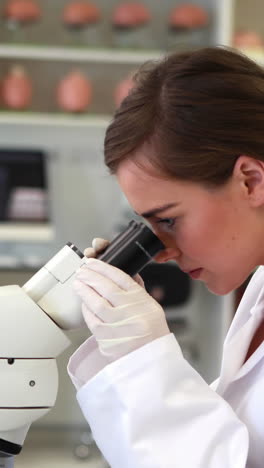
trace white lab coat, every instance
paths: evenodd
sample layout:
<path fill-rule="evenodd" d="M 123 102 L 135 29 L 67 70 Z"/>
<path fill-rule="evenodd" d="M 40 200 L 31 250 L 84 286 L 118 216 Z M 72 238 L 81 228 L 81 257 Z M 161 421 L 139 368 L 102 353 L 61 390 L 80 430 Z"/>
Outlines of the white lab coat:
<path fill-rule="evenodd" d="M 158 339 L 108 365 L 99 354 L 94 337 L 89 338 L 73 355 L 69 364 L 69 372 L 73 382 L 78 390 L 77 398 L 84 415 L 91 427 L 97 444 L 112 468 L 264 468 L 264 342 L 255 352 L 244 365 L 243 363 L 251 339 L 263 316 L 264 304 L 264 267 L 260 267 L 254 275 L 241 302 L 225 341 L 222 368 L 219 379 L 210 387 L 183 357 L 179 346 L 173 334 Z"/>

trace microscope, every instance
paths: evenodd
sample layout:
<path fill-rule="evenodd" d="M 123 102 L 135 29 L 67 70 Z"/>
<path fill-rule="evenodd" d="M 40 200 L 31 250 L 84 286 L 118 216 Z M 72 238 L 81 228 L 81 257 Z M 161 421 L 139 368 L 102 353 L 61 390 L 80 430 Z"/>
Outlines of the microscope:
<path fill-rule="evenodd" d="M 21 287 L 14 285 L 0 287 L 0 310 L 1 318 L 0 341 L 0 374 L 1 378 L 0 393 L 0 468 L 13 468 L 15 456 L 19 454 L 31 424 L 46 413 L 55 405 L 58 387 L 58 374 L 56 358 L 71 344 L 65 331 L 85 326 L 79 297 L 74 293 L 73 286 L 76 271 L 85 264 L 86 258 L 76 246 L 69 242 Z M 97 258 L 121 269 L 132 276 L 145 267 L 164 246 L 147 226 L 133 220 L 109 245 Z"/>

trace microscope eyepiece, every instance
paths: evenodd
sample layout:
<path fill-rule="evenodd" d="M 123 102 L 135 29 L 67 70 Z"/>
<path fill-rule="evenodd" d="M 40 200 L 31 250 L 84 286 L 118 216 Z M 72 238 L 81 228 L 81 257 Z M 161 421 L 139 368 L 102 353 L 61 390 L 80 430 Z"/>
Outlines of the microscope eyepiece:
<path fill-rule="evenodd" d="M 146 266 L 159 251 L 165 248 L 163 244 L 159 239 L 145 224 L 137 222 L 133 220 L 127 225 L 129 226 L 113 240 L 102 254 L 100 254 L 97 258 L 119 268 L 132 276 L 133 276 Z"/>
<path fill-rule="evenodd" d="M 116 236 L 103 252 L 99 254 L 97 258 L 122 270 L 132 276 L 133 276 L 146 266 L 159 251 L 165 248 L 163 244 L 155 234 L 144 224 L 131 220 L 126 229 Z M 81 258 L 83 258 L 83 254 L 75 245 L 68 241 L 67 245 Z"/>
<path fill-rule="evenodd" d="M 122 270 L 132 276 L 136 274 L 148 264 L 157 253 L 165 248 L 164 244 L 160 240 L 144 223 L 138 223 L 133 220 L 128 223 L 127 228 L 115 237 L 103 252 L 99 254 L 97 258 Z M 81 259 L 85 256 L 73 243 L 69 242 L 65 245 L 69 246 Z"/>

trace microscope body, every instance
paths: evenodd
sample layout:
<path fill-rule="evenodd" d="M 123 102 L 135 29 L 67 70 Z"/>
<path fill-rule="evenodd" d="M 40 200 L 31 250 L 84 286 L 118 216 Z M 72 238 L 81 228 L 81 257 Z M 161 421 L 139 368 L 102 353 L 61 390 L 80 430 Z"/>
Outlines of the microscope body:
<path fill-rule="evenodd" d="M 56 357 L 60 354 L 70 345 L 70 341 L 63 330 L 81 327 L 84 323 L 81 312 L 81 306 L 79 298 L 74 294 L 72 286 L 76 270 L 81 267 L 85 260 L 83 256 L 76 255 L 72 248 L 66 245 L 22 287 L 14 285 L 0 287 L 0 316 L 1 320 L 0 339 L 0 452 L 14 455 L 19 454 L 31 423 L 47 413 L 55 404 L 58 387 L 58 373 L 56 361 Z"/>

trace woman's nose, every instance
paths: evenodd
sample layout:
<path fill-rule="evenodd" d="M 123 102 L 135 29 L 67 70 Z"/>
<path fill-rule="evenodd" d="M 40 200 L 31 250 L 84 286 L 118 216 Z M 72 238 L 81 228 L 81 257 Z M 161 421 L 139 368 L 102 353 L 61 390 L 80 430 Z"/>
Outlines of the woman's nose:
<path fill-rule="evenodd" d="M 156 262 L 160 263 L 164 263 L 170 260 L 175 260 L 176 262 L 180 255 L 180 253 L 179 249 L 175 248 L 172 248 L 168 247 L 158 253 L 154 258 Z"/>

